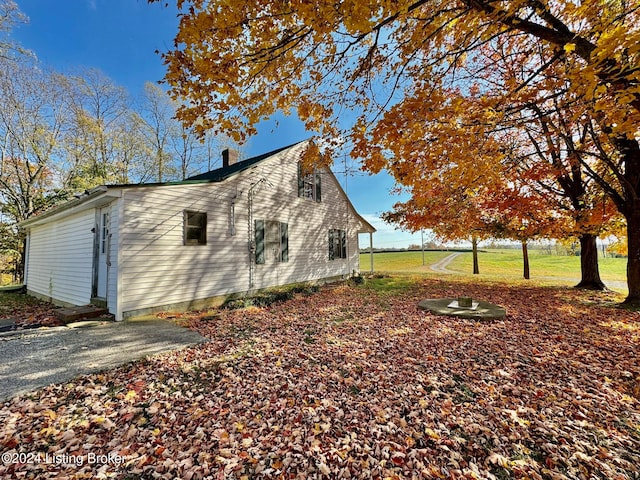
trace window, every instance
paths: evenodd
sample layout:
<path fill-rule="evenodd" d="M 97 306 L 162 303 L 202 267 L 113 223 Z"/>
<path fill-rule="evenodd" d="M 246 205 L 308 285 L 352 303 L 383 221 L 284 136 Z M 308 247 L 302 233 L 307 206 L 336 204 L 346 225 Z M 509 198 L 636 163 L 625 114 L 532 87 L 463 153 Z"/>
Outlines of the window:
<path fill-rule="evenodd" d="M 346 239 L 346 231 L 342 230 L 335 229 L 331 229 L 329 232 L 329 259 L 332 260 L 344 258 L 347 258 Z"/>
<path fill-rule="evenodd" d="M 256 264 L 288 262 L 289 258 L 288 245 L 288 224 L 276 221 L 255 220 L 255 260 Z"/>
<path fill-rule="evenodd" d="M 298 164 L 298 196 L 315 200 L 317 202 L 321 202 L 321 173 L 316 171 L 310 172 L 305 170 L 300 161 Z"/>
<path fill-rule="evenodd" d="M 206 244 L 207 213 L 190 211 L 184 210 L 184 245 L 202 245 Z"/>

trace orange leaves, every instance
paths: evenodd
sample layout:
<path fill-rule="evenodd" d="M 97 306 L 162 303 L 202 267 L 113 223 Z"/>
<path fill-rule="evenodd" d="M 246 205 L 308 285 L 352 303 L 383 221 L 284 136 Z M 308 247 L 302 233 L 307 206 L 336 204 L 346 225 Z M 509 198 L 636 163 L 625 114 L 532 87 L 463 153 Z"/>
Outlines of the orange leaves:
<path fill-rule="evenodd" d="M 193 313 L 180 319 L 209 338 L 209 343 L 75 380 L 73 385 L 53 385 L 27 397 L 20 397 L 0 407 L 0 453 L 56 453 L 62 448 L 81 456 L 119 454 L 123 462 L 86 463 L 82 466 L 54 464 L 0 464 L 0 476 L 128 477 L 158 475 L 173 478 L 409 478 L 418 474 L 425 478 L 540 478 L 593 476 L 629 479 L 640 460 L 637 450 L 640 403 L 634 397 L 640 361 L 636 347 L 637 313 L 601 307 L 575 291 L 429 280 L 415 282 L 403 291 L 378 293 L 367 286 L 331 288 L 262 309 L 221 311 L 215 316 Z M 432 316 L 416 309 L 418 299 L 455 296 L 462 290 L 475 298 L 484 298 L 508 307 L 509 316 L 503 321 L 486 323 Z M 305 342 L 312 331 L 314 342 Z"/>

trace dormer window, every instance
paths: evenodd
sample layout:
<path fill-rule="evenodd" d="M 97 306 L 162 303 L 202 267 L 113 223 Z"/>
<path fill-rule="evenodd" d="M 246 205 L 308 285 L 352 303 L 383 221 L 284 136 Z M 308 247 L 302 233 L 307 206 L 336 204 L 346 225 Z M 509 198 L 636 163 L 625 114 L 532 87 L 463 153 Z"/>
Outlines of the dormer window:
<path fill-rule="evenodd" d="M 317 202 L 321 202 L 321 173 L 315 170 L 311 171 L 304 168 L 302 163 L 298 162 L 298 196 L 315 200 Z"/>

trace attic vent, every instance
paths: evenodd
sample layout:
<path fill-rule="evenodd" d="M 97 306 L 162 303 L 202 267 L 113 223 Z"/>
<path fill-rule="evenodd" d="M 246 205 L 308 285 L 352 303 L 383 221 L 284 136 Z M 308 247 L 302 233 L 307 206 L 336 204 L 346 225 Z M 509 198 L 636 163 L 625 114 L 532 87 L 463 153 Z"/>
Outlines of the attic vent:
<path fill-rule="evenodd" d="M 232 149 L 226 149 L 222 151 L 223 167 L 224 168 L 228 167 L 237 163 L 239 155 L 239 151 Z"/>

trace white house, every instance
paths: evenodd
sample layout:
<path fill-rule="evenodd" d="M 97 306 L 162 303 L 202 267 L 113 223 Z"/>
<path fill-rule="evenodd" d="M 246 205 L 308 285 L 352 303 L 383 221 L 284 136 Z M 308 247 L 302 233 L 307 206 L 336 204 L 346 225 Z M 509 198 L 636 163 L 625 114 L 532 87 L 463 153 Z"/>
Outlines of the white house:
<path fill-rule="evenodd" d="M 223 167 L 180 182 L 153 184 L 100 186 L 75 199 L 22 223 L 28 234 L 25 264 L 25 283 L 29 293 L 62 305 L 104 304 L 117 320 L 161 310 L 196 308 L 232 294 L 241 294 L 273 286 L 326 279 L 344 278 L 359 270 L 358 234 L 376 231 L 355 210 L 332 172 L 324 168 L 305 175 L 299 160 L 308 142 L 302 142 L 237 163 L 233 152 L 223 151 Z"/>

